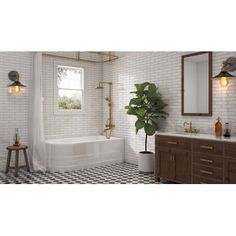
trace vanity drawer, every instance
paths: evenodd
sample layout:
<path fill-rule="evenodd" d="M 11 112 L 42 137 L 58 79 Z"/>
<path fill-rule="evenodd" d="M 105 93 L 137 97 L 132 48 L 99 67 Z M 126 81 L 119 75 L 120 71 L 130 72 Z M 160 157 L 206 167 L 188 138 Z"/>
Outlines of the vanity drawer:
<path fill-rule="evenodd" d="M 224 183 L 222 181 L 218 181 L 209 179 L 199 176 L 194 175 L 193 178 L 193 184 L 220 184 Z"/>
<path fill-rule="evenodd" d="M 194 153 L 193 156 L 193 162 L 197 164 L 200 164 L 205 165 L 210 167 L 214 167 L 223 168 L 223 158 L 219 158 L 208 154 L 202 153 Z"/>
<path fill-rule="evenodd" d="M 191 140 L 189 139 L 181 138 L 166 136 L 157 136 L 156 138 L 156 142 L 158 146 L 173 148 L 187 150 L 191 150 Z"/>
<path fill-rule="evenodd" d="M 210 154 L 219 155 L 223 155 L 223 142 L 212 141 L 204 140 L 194 140 L 193 143 L 193 151 L 196 152 L 206 153 Z"/>
<path fill-rule="evenodd" d="M 232 157 L 232 158 L 236 158 L 236 143 L 227 143 L 226 141 L 225 146 L 225 156 Z"/>
<path fill-rule="evenodd" d="M 198 165 L 194 164 L 193 167 L 193 174 L 196 175 L 203 177 L 210 178 L 214 180 L 218 180 L 223 181 L 223 168 L 217 168 L 207 167 L 202 165 Z"/>

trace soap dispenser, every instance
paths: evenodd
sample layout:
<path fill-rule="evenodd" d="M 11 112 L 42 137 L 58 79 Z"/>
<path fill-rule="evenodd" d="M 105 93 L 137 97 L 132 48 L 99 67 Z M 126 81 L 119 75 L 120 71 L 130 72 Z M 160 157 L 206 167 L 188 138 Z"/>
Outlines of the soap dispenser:
<path fill-rule="evenodd" d="M 222 125 L 220 117 L 219 118 L 218 116 L 217 121 L 215 124 L 215 136 L 217 137 L 221 137 L 222 135 Z"/>

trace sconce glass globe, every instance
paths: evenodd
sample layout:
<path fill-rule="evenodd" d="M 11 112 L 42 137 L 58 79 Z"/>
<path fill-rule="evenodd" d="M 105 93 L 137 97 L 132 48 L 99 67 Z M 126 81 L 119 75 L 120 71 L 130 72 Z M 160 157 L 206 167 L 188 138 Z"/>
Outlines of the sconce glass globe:
<path fill-rule="evenodd" d="M 24 92 L 25 90 L 25 88 L 26 86 L 22 84 L 18 81 L 16 81 L 14 82 L 8 86 L 8 92 L 12 94 L 19 94 Z"/>
<path fill-rule="evenodd" d="M 219 82 L 222 87 L 226 87 L 229 83 L 229 79 L 226 77 L 221 77 L 219 81 Z"/>

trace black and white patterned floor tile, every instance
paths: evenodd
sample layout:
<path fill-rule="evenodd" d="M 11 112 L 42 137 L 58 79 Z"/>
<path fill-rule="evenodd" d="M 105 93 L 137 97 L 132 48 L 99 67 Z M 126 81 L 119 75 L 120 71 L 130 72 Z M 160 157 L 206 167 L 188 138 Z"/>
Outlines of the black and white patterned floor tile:
<path fill-rule="evenodd" d="M 48 172 L 44 173 L 40 172 L 27 172 L 23 169 L 19 169 L 19 175 L 16 179 L 13 170 L 10 170 L 8 174 L 3 173 L 5 172 L 0 172 L 0 184 L 140 184 L 156 184 L 153 174 L 142 174 L 138 172 L 137 165 L 126 163 L 119 163 L 117 164 L 113 164 L 97 167 L 74 171 L 60 173 L 58 172 Z M 167 181 L 161 181 L 164 183 L 168 183 Z"/>

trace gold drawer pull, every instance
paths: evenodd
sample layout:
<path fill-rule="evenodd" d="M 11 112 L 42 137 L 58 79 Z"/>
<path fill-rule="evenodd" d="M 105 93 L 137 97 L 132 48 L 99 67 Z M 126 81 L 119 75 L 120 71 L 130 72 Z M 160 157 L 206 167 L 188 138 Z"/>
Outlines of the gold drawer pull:
<path fill-rule="evenodd" d="M 200 170 L 200 173 L 208 174 L 209 175 L 213 175 L 213 172 L 210 171 Z"/>
<path fill-rule="evenodd" d="M 170 161 L 175 161 L 175 154 L 173 152 L 170 157 Z"/>
<path fill-rule="evenodd" d="M 213 160 L 206 159 L 202 158 L 200 158 L 200 161 L 209 163 L 213 163 Z"/>
<path fill-rule="evenodd" d="M 200 145 L 201 150 L 202 149 L 213 150 L 213 146 Z"/>
<path fill-rule="evenodd" d="M 173 145 L 177 145 L 179 143 L 174 141 L 173 141 L 169 141 L 166 143 Z"/>
<path fill-rule="evenodd" d="M 200 184 L 209 184 L 205 182 L 204 182 L 200 182 Z"/>

